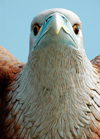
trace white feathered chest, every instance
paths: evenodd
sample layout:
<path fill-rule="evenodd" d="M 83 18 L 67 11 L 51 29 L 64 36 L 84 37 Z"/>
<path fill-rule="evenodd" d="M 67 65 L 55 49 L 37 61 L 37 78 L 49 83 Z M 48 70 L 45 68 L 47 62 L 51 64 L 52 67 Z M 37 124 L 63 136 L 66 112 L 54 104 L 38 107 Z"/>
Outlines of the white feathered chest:
<path fill-rule="evenodd" d="M 75 139 L 73 138 L 80 139 L 84 139 L 92 134 L 92 131 L 94 127 L 96 128 L 94 124 L 94 120 L 100 120 L 100 110 L 98 106 L 100 106 L 100 96 L 98 91 L 100 91 L 97 87 L 97 78 L 94 70 L 91 64 L 85 56 L 83 60 L 83 56 L 78 52 L 74 50 L 66 49 L 65 46 L 62 50 L 61 47 L 57 46 L 55 48 L 51 45 L 49 48 L 45 47 L 40 51 L 31 53 L 29 60 L 17 78 L 20 78 L 16 81 L 14 95 L 11 101 L 12 103 L 16 103 L 11 113 L 10 118 L 15 118 L 13 125 L 14 129 L 18 129 L 18 136 L 26 138 L 28 137 L 35 139 L 51 139 L 49 138 L 58 139 L 63 139 L 61 138 L 68 139 L 66 138 Z M 9 122 L 9 117 L 8 119 Z"/>

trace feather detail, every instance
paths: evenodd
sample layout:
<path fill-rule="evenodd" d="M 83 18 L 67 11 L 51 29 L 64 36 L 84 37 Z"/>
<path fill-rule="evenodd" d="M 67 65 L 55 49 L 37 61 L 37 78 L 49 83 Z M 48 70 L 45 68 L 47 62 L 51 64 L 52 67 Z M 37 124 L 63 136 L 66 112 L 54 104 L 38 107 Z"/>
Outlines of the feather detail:
<path fill-rule="evenodd" d="M 58 132 L 62 139 L 64 137 L 63 134 L 64 127 L 62 126 L 64 126 L 64 122 L 62 118 L 60 118 L 58 124 L 58 128 L 59 126 L 58 131 Z"/>
<path fill-rule="evenodd" d="M 56 121 L 58 120 L 54 121 L 54 124 L 52 128 L 51 136 L 52 138 L 55 137 L 55 136 L 57 132 L 57 127 L 58 129 L 57 124 L 58 122 Z"/>
<path fill-rule="evenodd" d="M 5 121 L 6 126 L 10 126 L 8 125 L 10 124 L 14 121 L 14 117 L 11 116 L 13 115 L 8 115 L 10 116 L 6 118 L 8 119 Z"/>
<path fill-rule="evenodd" d="M 84 132 L 81 139 L 88 139 L 85 133 Z"/>
<path fill-rule="evenodd" d="M 26 127 L 27 128 L 31 128 L 33 126 L 31 122 L 29 122 Z"/>
<path fill-rule="evenodd" d="M 21 108 L 22 105 L 18 103 L 18 104 L 13 111 L 12 116 L 18 115 L 17 114 Z"/>
<path fill-rule="evenodd" d="M 94 102 L 94 105 L 89 108 L 93 111 L 92 112 L 96 119 L 100 121 L 100 108 L 98 108 L 95 104 Z"/>

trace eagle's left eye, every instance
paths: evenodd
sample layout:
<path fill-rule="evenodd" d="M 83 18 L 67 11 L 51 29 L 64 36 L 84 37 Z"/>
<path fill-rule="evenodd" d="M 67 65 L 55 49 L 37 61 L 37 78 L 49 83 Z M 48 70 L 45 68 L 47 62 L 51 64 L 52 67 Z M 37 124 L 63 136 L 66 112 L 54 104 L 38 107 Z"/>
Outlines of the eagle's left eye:
<path fill-rule="evenodd" d="M 75 24 L 74 26 L 73 24 L 73 30 L 76 35 L 79 33 L 79 25 Z"/>
<path fill-rule="evenodd" d="M 38 33 L 40 29 L 40 27 L 37 23 L 35 26 L 34 24 L 33 31 L 34 35 L 36 36 Z"/>

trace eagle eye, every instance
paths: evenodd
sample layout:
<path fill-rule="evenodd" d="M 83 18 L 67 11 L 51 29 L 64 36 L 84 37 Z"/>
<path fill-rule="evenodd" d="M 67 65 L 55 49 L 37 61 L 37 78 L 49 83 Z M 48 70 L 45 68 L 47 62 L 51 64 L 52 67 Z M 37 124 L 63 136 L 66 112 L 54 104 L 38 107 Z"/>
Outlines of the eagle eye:
<path fill-rule="evenodd" d="M 36 36 L 38 33 L 40 29 L 40 25 L 36 24 L 35 26 L 34 24 L 33 31 L 34 35 Z"/>
<path fill-rule="evenodd" d="M 79 25 L 75 24 L 74 26 L 73 24 L 73 30 L 76 35 L 79 33 Z"/>

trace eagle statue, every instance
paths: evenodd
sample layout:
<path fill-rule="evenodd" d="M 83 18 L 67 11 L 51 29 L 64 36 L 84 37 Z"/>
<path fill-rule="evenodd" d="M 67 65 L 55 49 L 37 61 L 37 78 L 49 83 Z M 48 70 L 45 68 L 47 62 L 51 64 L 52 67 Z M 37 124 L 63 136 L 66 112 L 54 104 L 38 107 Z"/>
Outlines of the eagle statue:
<path fill-rule="evenodd" d="M 46 10 L 38 14 L 33 20 L 31 24 L 29 54 L 28 59 L 26 64 L 19 61 L 4 48 L 0 45 L 0 139 L 100 139 L 100 55 L 98 56 L 90 62 L 87 57 L 85 51 L 83 47 L 83 41 L 81 27 L 81 22 L 78 16 L 69 10 L 63 9 L 57 8 L 59 9 L 52 9 Z"/>

